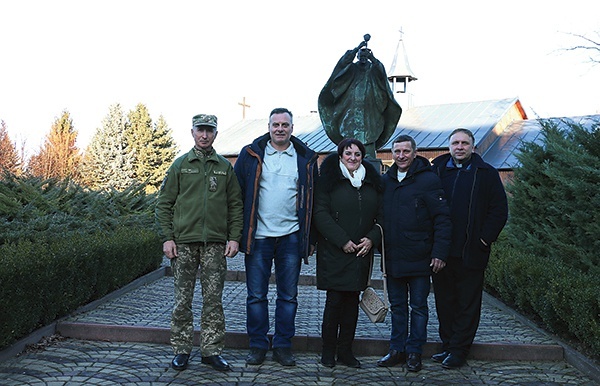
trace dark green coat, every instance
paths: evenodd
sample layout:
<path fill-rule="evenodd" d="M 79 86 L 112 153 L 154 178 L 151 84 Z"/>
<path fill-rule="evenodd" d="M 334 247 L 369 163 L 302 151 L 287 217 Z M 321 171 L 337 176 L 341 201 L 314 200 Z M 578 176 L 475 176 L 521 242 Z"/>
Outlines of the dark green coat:
<path fill-rule="evenodd" d="M 213 150 L 209 157 L 198 158 L 193 149 L 175 160 L 169 169 L 160 190 L 155 210 L 155 215 L 159 228 L 162 241 L 173 240 L 177 243 L 210 242 L 225 243 L 230 240 L 240 242 L 243 224 L 243 208 L 241 190 L 232 166 L 228 160 L 218 154 Z"/>
<path fill-rule="evenodd" d="M 379 227 L 375 225 L 381 214 L 382 194 L 382 188 L 379 174 L 369 162 L 363 160 L 363 165 L 366 169 L 366 176 L 360 189 L 354 188 L 348 179 L 344 178 L 339 167 L 339 158 L 337 154 L 332 154 L 323 161 L 320 171 L 320 175 L 315 188 L 315 206 L 313 222 L 318 232 L 317 253 L 317 288 L 324 290 L 351 291 L 361 291 L 366 288 L 369 272 L 370 261 L 374 250 L 379 246 L 381 239 Z M 358 257 L 354 254 L 346 254 L 341 248 L 350 240 L 357 244 L 365 236 L 371 239 L 374 245 L 369 255 L 364 257 Z"/>

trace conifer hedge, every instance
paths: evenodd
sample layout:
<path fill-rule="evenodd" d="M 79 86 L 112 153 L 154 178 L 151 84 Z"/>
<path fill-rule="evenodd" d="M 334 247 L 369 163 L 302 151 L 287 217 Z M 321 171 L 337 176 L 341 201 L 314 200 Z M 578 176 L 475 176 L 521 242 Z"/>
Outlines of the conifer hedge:
<path fill-rule="evenodd" d="M 542 121 L 541 142 L 523 144 L 518 155 L 521 166 L 515 169 L 513 181 L 507 185 L 509 196 L 509 220 L 500 240 L 496 243 L 486 276 L 486 284 L 490 290 L 507 302 L 540 322 L 544 328 L 565 338 L 579 342 L 598 359 L 600 351 L 600 123 L 596 122 L 587 128 L 567 120 L 560 126 L 550 121 Z"/>
<path fill-rule="evenodd" d="M 34 330 L 51 322 L 83 305 L 127 284 L 133 280 L 159 267 L 162 260 L 161 243 L 155 228 L 153 212 L 155 195 L 146 195 L 144 186 L 133 186 L 124 191 L 91 191 L 69 181 L 23 177 L 4 174 L 0 186 L 0 295 L 0 311 L 2 322 L 0 326 L 0 348 L 5 347 Z"/>

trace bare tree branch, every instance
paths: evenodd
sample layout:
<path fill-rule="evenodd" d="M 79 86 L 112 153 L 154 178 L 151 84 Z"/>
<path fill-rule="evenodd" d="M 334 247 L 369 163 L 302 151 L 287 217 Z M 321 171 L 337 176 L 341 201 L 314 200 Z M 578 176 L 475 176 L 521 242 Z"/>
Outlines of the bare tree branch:
<path fill-rule="evenodd" d="M 582 40 L 587 43 L 573 46 L 566 48 L 560 49 L 563 51 L 589 51 L 593 52 L 589 55 L 589 61 L 595 65 L 600 64 L 600 41 L 596 41 L 589 37 L 581 34 L 571 33 L 565 33 Z M 600 38 L 600 33 L 596 32 L 599 36 Z"/>

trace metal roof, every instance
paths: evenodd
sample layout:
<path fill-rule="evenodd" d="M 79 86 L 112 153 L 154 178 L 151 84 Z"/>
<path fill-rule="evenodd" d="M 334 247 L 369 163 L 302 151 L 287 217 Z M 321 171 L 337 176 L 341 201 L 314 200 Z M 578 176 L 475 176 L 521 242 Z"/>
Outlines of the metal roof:
<path fill-rule="evenodd" d="M 404 111 L 394 133 L 389 141 L 377 151 L 390 151 L 394 138 L 401 134 L 411 135 L 415 140 L 420 150 L 432 150 L 447 149 L 447 140 L 451 131 L 458 127 L 467 128 L 473 132 L 476 144 L 491 143 L 484 148 L 477 148 L 478 153 L 490 164 L 499 170 L 510 170 L 519 164 L 516 155 L 521 142 L 541 141 L 541 121 L 551 121 L 567 131 L 573 124 L 580 124 L 590 130 L 600 124 L 600 115 L 539 119 L 512 119 L 505 128 L 498 124 L 509 115 L 509 110 L 519 103 L 517 98 L 413 107 Z M 219 153 L 225 156 L 237 156 L 242 147 L 250 143 L 257 137 L 268 132 L 268 119 L 244 120 L 221 131 L 215 142 L 215 147 Z M 325 154 L 336 151 L 337 146 L 330 140 L 324 131 L 318 113 L 294 117 L 294 135 L 318 153 Z M 494 128 L 503 130 L 498 134 L 494 133 Z"/>
<path fill-rule="evenodd" d="M 404 134 L 412 136 L 415 140 L 420 150 L 448 148 L 447 141 L 450 133 L 455 129 L 460 127 L 470 129 L 475 137 L 475 143 L 479 144 L 518 101 L 517 98 L 494 100 L 412 107 L 402 114 L 396 130 L 388 142 L 378 150 L 390 150 L 394 139 L 399 135 Z"/>
<path fill-rule="evenodd" d="M 451 131 L 458 127 L 468 128 L 473 132 L 477 143 L 484 139 L 518 101 L 517 97 L 507 99 L 413 107 L 403 111 L 396 129 L 390 140 L 378 150 L 390 150 L 394 138 L 401 134 L 413 135 L 420 150 L 429 149 L 447 148 L 447 139 Z M 268 132 L 268 118 L 263 119 L 243 120 L 226 129 L 221 130 L 215 142 L 215 147 L 219 153 L 225 156 L 236 156 L 244 145 L 251 143 L 256 137 Z M 313 113 L 309 115 L 294 117 L 294 129 L 293 134 L 318 153 L 329 153 L 336 150 L 336 146 L 329 138 L 323 129 L 318 113 Z"/>
<path fill-rule="evenodd" d="M 588 116 L 565 117 L 550 118 L 516 121 L 510 124 L 482 156 L 486 161 L 498 169 L 512 169 L 520 164 L 516 156 L 522 143 L 525 142 L 534 142 L 541 143 L 542 139 L 541 132 L 542 126 L 541 121 L 547 121 L 558 126 L 560 129 L 569 130 L 572 125 L 580 125 L 590 130 L 600 125 L 600 115 L 586 115 Z"/>

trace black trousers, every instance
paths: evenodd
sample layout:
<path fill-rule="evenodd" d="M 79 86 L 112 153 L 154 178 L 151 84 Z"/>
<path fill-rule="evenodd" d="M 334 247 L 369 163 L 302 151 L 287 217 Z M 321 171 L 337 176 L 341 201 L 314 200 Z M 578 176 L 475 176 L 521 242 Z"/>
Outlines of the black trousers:
<path fill-rule="evenodd" d="M 473 342 L 480 322 L 484 276 L 484 270 L 466 269 L 459 258 L 450 258 L 444 269 L 438 273 L 432 275 L 436 307 L 439 323 L 439 332 L 443 351 L 448 351 L 462 358 L 466 358 Z"/>
<path fill-rule="evenodd" d="M 359 308 L 359 292 L 349 291 L 342 291 L 328 290 L 323 317 L 322 328 L 323 352 L 334 353 L 337 348 L 338 353 L 351 352 L 357 324 Z"/>

